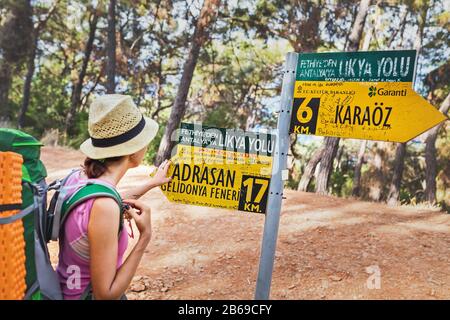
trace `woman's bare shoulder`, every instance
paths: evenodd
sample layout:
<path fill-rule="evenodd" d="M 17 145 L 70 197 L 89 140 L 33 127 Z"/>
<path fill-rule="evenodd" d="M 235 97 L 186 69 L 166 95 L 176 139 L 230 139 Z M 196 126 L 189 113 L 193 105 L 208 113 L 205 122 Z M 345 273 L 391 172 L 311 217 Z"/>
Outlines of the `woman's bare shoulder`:
<path fill-rule="evenodd" d="M 104 197 L 100 197 L 95 199 L 92 207 L 89 220 L 88 231 L 89 236 L 91 240 L 100 237 L 103 241 L 107 241 L 105 239 L 115 240 L 117 235 L 117 231 L 119 227 L 119 218 L 120 212 L 119 208 L 117 204 L 113 199 Z"/>
<path fill-rule="evenodd" d="M 119 207 L 114 199 L 107 197 L 99 197 L 94 200 L 93 205 L 91 211 L 91 216 L 93 215 L 97 216 L 101 216 L 105 218 L 118 217 L 120 213 L 120 211 Z M 102 214 L 98 215 L 98 213 Z"/>

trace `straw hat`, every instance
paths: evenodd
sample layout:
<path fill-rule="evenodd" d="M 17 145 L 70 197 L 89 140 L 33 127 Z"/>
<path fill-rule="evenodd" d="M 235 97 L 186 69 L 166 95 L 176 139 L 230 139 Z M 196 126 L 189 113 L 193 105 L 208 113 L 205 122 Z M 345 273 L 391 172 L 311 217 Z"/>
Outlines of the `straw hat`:
<path fill-rule="evenodd" d="M 146 146 L 153 140 L 157 133 L 159 125 L 153 120 L 143 116 L 132 100 L 130 96 L 115 94 L 108 94 L 97 98 L 92 102 L 89 112 L 88 129 L 90 138 L 81 144 L 80 149 L 86 156 L 92 159 L 101 159 L 132 154 L 140 150 Z"/>

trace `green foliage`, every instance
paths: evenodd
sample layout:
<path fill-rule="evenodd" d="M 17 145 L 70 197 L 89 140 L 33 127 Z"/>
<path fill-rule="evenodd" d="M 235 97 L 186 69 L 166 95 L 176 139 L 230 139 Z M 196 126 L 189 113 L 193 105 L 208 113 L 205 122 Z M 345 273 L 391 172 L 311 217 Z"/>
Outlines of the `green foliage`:
<path fill-rule="evenodd" d="M 240 127 L 240 124 L 230 111 L 230 106 L 223 104 L 213 108 L 210 112 L 207 113 L 205 117 L 203 122 L 205 125 L 212 126 L 227 128 L 231 128 Z"/>
<path fill-rule="evenodd" d="M 153 165 L 158 149 L 161 139 L 164 133 L 164 127 L 160 124 L 159 130 L 156 136 L 149 146 L 143 161 L 144 161 L 145 164 L 149 165 Z"/>
<path fill-rule="evenodd" d="M 331 192 L 332 194 L 343 197 L 346 197 L 351 195 L 353 183 L 353 171 L 348 170 L 344 171 L 338 170 L 334 170 L 336 171 L 333 171 L 330 178 Z"/>
<path fill-rule="evenodd" d="M 188 111 L 193 115 L 193 119 L 221 127 L 228 126 L 247 129 L 266 124 L 271 120 L 272 115 L 266 105 L 267 101 L 279 92 L 279 83 L 273 82 L 279 75 L 279 66 L 283 58 L 283 43 L 279 42 L 276 50 L 271 49 L 262 41 L 245 39 L 241 37 L 226 39 L 225 43 L 214 42 L 204 51 L 198 66 L 194 81 L 191 86 L 192 96 Z"/>
<path fill-rule="evenodd" d="M 63 81 L 54 77 L 51 73 L 47 72 L 46 67 L 34 77 L 32 84 L 32 92 L 30 102 L 29 110 L 26 115 L 25 122 L 25 129 L 34 136 L 41 137 L 47 129 L 57 129 L 62 132 L 64 128 L 64 121 L 66 116 L 67 108 L 70 104 L 69 97 L 63 94 L 66 88 Z M 13 97 L 18 105 L 21 103 L 21 97 L 17 95 L 17 100 Z M 88 124 L 76 122 L 78 126 L 85 126 Z M 56 66 L 52 66 L 54 71 L 58 70 Z M 18 106 L 16 118 L 20 109 Z M 16 90 L 20 90 L 19 83 Z M 86 121 L 86 116 L 83 120 Z"/>
<path fill-rule="evenodd" d="M 78 148 L 81 144 L 83 142 L 87 139 L 89 138 L 88 129 L 88 113 L 85 111 L 81 111 L 76 115 L 75 122 L 76 127 L 74 132 L 78 132 L 78 134 L 70 138 L 67 142 L 68 145 L 74 148 Z"/>

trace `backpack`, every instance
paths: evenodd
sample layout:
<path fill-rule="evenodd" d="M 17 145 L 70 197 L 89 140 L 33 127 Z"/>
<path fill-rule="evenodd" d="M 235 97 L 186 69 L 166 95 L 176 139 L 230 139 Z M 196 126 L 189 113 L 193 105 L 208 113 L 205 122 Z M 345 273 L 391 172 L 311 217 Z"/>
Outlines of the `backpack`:
<path fill-rule="evenodd" d="M 88 182 L 74 186 L 66 185 L 68 178 L 80 170 L 74 170 L 65 178 L 56 180 L 48 185 L 45 180 L 47 173 L 45 167 L 40 159 L 40 149 L 42 145 L 37 139 L 21 131 L 13 129 L 0 128 L 0 154 L 3 154 L 0 161 L 5 161 L 13 156 L 21 162 L 21 188 L 20 203 L 2 203 L 4 197 L 0 197 L 0 242 L 9 245 L 7 235 L 13 234 L 1 231 L 20 220 L 24 228 L 19 228 L 22 233 L 17 235 L 20 250 L 20 241 L 24 241 L 24 259 L 18 258 L 12 258 L 17 261 L 4 261 L 5 263 L 18 265 L 26 271 L 15 277 L 16 283 L 25 280 L 25 289 L 22 295 L 23 299 L 40 300 L 58 300 L 63 298 L 58 277 L 51 264 L 47 245 L 50 240 L 58 240 L 61 230 L 68 215 L 73 208 L 86 200 L 98 197 L 108 197 L 114 199 L 120 207 L 120 232 L 123 227 L 123 214 L 124 210 L 121 198 L 117 191 L 106 184 L 99 182 Z M 47 208 L 47 195 L 50 190 L 55 192 Z M 12 182 L 4 181 L 0 175 L 0 184 L 10 183 Z M 84 292 L 82 298 L 89 296 L 89 292 Z M 0 276 L 4 270 L 0 262 Z M 0 168 L 6 169 L 7 163 Z M 3 273 L 6 278 L 10 275 Z M 91 290 L 89 285 L 86 290 Z M 12 214 L 12 210 L 17 210 Z"/>

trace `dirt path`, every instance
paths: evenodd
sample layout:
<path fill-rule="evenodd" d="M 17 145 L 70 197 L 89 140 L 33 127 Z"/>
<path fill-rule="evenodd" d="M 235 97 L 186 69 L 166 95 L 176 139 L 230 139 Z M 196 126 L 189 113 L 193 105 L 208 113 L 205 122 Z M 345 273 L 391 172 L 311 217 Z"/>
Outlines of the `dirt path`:
<path fill-rule="evenodd" d="M 390 207 L 380 204 L 351 200 L 287 190 L 282 211 L 271 295 L 275 299 L 450 299 L 450 215 L 425 209 L 406 207 Z M 224 210 L 174 204 L 167 201 L 158 189 L 151 191 L 142 198 L 153 208 L 153 237 L 139 268 L 128 295 L 130 299 L 253 299 L 264 219 L 263 215 L 249 214 Z M 49 172 L 49 180 L 67 175 L 68 169 L 79 166 L 83 160 L 81 153 L 69 149 L 44 147 L 42 157 Z M 119 190 L 125 190 L 145 179 L 152 169 L 142 166 L 129 171 L 119 186 Z M 380 288 L 376 290 L 377 282 L 372 281 L 378 270 L 381 275 Z M 52 243 L 52 257 L 56 260 L 57 246 Z"/>

